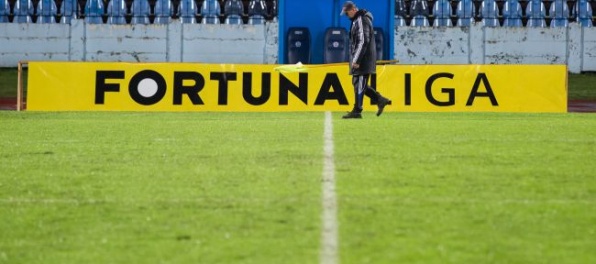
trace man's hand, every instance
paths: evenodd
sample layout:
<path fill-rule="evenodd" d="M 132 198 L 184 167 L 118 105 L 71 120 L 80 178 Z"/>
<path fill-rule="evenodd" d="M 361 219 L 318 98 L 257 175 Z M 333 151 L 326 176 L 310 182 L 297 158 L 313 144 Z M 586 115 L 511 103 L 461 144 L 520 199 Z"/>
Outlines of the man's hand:
<path fill-rule="evenodd" d="M 358 69 L 359 68 L 359 64 L 355 63 L 352 63 L 352 68 L 354 69 Z"/>

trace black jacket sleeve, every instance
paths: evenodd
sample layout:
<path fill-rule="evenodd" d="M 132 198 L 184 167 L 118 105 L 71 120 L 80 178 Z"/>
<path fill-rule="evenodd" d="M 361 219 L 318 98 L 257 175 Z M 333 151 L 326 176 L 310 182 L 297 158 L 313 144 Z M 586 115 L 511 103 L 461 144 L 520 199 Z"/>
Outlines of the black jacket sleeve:
<path fill-rule="evenodd" d="M 370 23 L 368 19 L 363 16 L 359 16 L 356 20 L 355 28 L 356 33 L 354 37 L 355 45 L 355 49 L 353 55 L 353 59 L 352 63 L 361 64 L 364 57 L 367 52 L 370 42 L 371 35 L 370 28 Z"/>

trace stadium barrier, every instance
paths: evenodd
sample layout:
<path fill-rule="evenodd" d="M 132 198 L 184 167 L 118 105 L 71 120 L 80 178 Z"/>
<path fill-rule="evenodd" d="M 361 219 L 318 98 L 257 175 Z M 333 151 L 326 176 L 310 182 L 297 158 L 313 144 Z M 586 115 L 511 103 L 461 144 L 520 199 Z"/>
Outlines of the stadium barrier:
<path fill-rule="evenodd" d="M 172 23 L 168 25 L 90 25 L 77 20 L 70 25 L 60 24 L 22 24 L 0 23 L 0 32 L 6 35 L 0 39 L 0 67 L 15 67 L 20 60 L 39 61 L 110 61 L 133 62 L 180 62 L 274 64 L 280 62 L 279 49 L 286 50 L 278 42 L 278 23 L 268 23 L 264 25 L 209 25 Z M 390 31 L 394 33 L 394 42 L 389 44 L 394 46 L 394 53 L 387 59 L 395 59 L 408 64 L 567 64 L 570 72 L 596 71 L 596 28 L 588 28 L 573 23 L 567 28 L 490 28 L 477 25 L 466 27 L 400 27 Z M 311 52 L 324 47 L 316 46 L 311 42 Z M 312 34 L 311 39 L 319 37 Z"/>
<path fill-rule="evenodd" d="M 343 111 L 350 110 L 354 95 L 347 64 L 311 67 L 302 72 L 276 72 L 276 65 L 169 63 L 29 62 L 27 109 L 33 111 L 232 111 L 251 112 L 309 111 Z M 565 65 L 379 65 L 370 85 L 393 100 L 393 104 L 387 107 L 387 111 L 418 112 L 567 112 L 567 69 Z M 373 111 L 377 108 L 368 101 L 364 110 Z"/>

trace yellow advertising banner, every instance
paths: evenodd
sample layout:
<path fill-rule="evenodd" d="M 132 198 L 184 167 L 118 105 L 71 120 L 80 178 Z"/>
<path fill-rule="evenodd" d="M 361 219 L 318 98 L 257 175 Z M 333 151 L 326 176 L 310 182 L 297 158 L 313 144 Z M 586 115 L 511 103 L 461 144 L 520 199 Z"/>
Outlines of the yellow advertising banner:
<path fill-rule="evenodd" d="M 29 62 L 27 108 L 34 111 L 250 111 L 268 112 L 283 111 L 349 111 L 354 103 L 354 92 L 347 65 L 314 65 L 303 72 L 275 72 L 275 65 L 167 63 L 39 62 Z M 376 74 L 371 77 L 370 85 L 392 100 L 392 104 L 386 107 L 386 111 L 415 112 L 567 112 L 567 69 L 565 65 L 378 65 Z M 373 111 L 377 108 L 365 98 L 365 110 Z"/>

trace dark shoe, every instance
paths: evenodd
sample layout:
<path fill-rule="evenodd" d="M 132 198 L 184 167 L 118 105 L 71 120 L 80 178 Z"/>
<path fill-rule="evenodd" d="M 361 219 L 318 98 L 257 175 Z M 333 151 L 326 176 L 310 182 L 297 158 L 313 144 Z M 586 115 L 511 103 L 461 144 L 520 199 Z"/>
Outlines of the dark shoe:
<path fill-rule="evenodd" d="M 360 119 L 362 118 L 361 113 L 355 112 L 351 111 L 353 112 L 349 112 L 341 118 L 345 119 Z"/>
<path fill-rule="evenodd" d="M 378 109 L 376 115 L 379 116 L 383 113 L 383 111 L 386 105 L 391 104 L 391 100 L 387 98 L 381 96 L 380 95 L 377 103 Z"/>

